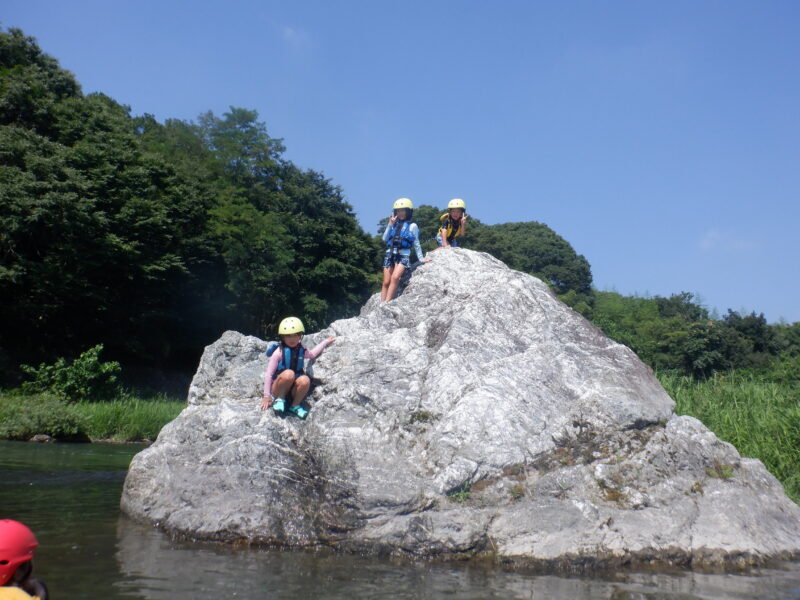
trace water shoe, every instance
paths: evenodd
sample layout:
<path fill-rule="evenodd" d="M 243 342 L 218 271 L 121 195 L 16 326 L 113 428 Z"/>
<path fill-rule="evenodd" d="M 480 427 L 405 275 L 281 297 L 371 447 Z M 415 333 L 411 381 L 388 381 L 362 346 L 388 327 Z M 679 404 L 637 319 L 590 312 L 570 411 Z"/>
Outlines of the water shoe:
<path fill-rule="evenodd" d="M 300 405 L 295 405 L 297 406 L 292 406 L 289 410 L 294 414 L 301 419 L 305 419 L 308 414 L 308 411 Z"/>
<path fill-rule="evenodd" d="M 273 410 L 276 414 L 283 414 L 285 411 L 285 400 L 282 398 L 277 398 L 274 402 L 272 406 Z"/>

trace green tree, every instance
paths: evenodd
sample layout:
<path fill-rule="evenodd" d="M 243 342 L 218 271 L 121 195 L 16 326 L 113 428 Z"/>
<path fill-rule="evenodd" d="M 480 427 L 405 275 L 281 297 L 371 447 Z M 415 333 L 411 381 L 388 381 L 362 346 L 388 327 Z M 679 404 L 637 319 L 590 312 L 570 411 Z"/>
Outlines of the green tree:
<path fill-rule="evenodd" d="M 569 243 L 546 225 L 536 222 L 507 223 L 488 226 L 470 219 L 468 234 L 462 246 L 489 253 L 504 262 L 512 268 L 535 275 L 549 284 L 557 294 L 562 295 L 572 291 L 574 299 L 583 301 L 590 305 L 593 303 L 592 277 L 589 263 L 582 255 L 578 255 Z"/>
<path fill-rule="evenodd" d="M 132 118 L 128 110 L 103 94 L 83 95 L 74 78 L 19 31 L 0 32 L 0 250 L 0 368 L 75 356 L 80 349 L 103 343 L 112 359 L 193 368 L 200 351 L 226 328 L 235 327 L 249 333 L 271 334 L 281 316 L 301 313 L 310 329 L 354 312 L 367 296 L 375 276 L 376 248 L 371 238 L 361 230 L 340 188 L 315 171 L 300 169 L 282 157 L 282 141 L 270 137 L 254 111 L 233 107 L 221 117 L 206 112 L 194 123 L 170 120 L 161 125 L 150 116 Z"/>
<path fill-rule="evenodd" d="M 11 125 L 30 130 L 44 136 L 54 136 L 57 131 L 56 109 L 61 100 L 78 95 L 80 90 L 78 83 L 70 73 L 60 68 L 56 60 L 42 53 L 32 37 L 27 37 L 20 29 L 12 28 L 5 32 L 0 31 L 0 125 Z"/>
<path fill-rule="evenodd" d="M 142 328 L 155 331 L 151 346 L 164 341 L 156 334 L 172 299 L 166 283 L 187 273 L 181 254 L 181 227 L 186 224 L 185 211 L 195 211 L 169 166 L 160 158 L 141 153 L 126 109 L 100 93 L 84 97 L 77 90 L 73 96 L 55 95 L 47 119 L 40 111 L 37 122 L 7 123 L 0 127 L 0 204 L 3 209 L 0 219 L 0 293 L 3 312 L 9 317 L 0 338 L 19 344 L 22 357 L 52 358 L 101 341 L 111 329 L 118 334 L 108 347 L 131 353 L 146 352 Z M 0 100 L 7 114 L 25 112 L 7 95 Z M 9 77 L 23 79 L 24 69 L 17 68 Z"/>
<path fill-rule="evenodd" d="M 320 327 L 334 319 L 354 313 L 369 293 L 373 278 L 374 247 L 369 237 L 361 229 L 350 206 L 344 200 L 342 190 L 316 171 L 301 169 L 281 157 L 283 143 L 270 137 L 264 124 L 257 121 L 257 112 L 233 107 L 221 119 L 208 112 L 201 117 L 197 130 L 218 168 L 210 171 L 218 174 L 214 183 L 219 205 L 211 214 L 226 223 L 225 227 L 216 226 L 228 274 L 228 289 L 233 292 L 236 312 L 250 317 L 242 326 L 255 333 L 272 334 L 279 320 L 287 314 L 303 315 L 308 329 Z M 230 227 L 230 215 L 236 215 L 238 225 Z"/>
<path fill-rule="evenodd" d="M 659 314 L 665 318 L 675 318 L 687 323 L 709 319 L 708 311 L 697 299 L 694 294 L 687 292 L 680 292 L 682 293 L 672 295 L 666 298 L 657 296 L 654 297 Z"/>
<path fill-rule="evenodd" d="M 738 312 L 728 309 L 727 313 L 722 320 L 724 324 L 738 332 L 752 343 L 754 352 L 760 354 L 774 354 L 778 349 L 778 345 L 774 329 L 768 325 L 763 313 L 756 315 L 755 311 L 750 314 L 742 316 Z"/>
<path fill-rule="evenodd" d="M 748 357 L 752 351 L 752 343 L 734 329 L 718 322 L 709 321 L 694 323 L 688 334 L 683 341 L 681 351 L 684 369 L 691 374 L 700 377 L 708 376 L 718 371 L 723 371 L 745 366 Z"/>

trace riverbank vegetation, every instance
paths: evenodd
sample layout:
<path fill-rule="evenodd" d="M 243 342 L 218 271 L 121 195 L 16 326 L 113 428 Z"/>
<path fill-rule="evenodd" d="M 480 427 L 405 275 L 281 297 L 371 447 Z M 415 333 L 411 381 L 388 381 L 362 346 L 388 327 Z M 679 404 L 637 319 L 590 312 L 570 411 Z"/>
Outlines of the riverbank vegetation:
<path fill-rule="evenodd" d="M 154 440 L 163 426 L 176 417 L 186 405 L 185 401 L 163 396 L 158 396 L 143 398 L 130 395 L 112 400 L 77 403 L 70 403 L 53 394 L 21 394 L 16 391 L 0 392 L 0 439 L 27 441 L 37 435 L 47 436 L 55 441 L 97 441 L 134 442 Z"/>
<path fill-rule="evenodd" d="M 734 445 L 743 457 L 759 458 L 774 476 L 781 481 L 787 494 L 796 502 L 800 502 L 800 385 L 797 380 L 787 380 L 779 369 L 761 372 L 731 371 L 717 373 L 703 381 L 673 372 L 659 374 L 660 382 L 676 402 L 676 412 L 696 417 L 717 434 L 719 438 Z M 793 368 L 800 366 L 800 361 L 795 360 Z"/>
<path fill-rule="evenodd" d="M 121 368 L 118 362 L 101 360 L 102 344 L 86 351 L 71 362 L 59 357 L 53 364 L 42 364 L 36 368 L 23 364 L 22 369 L 31 379 L 17 388 L 0 393 L 0 439 L 28 440 L 37 435 L 42 435 L 58 441 L 110 440 L 115 441 L 152 441 L 165 424 L 174 419 L 185 406 L 185 401 L 162 394 L 138 395 L 123 387 L 118 380 Z"/>
<path fill-rule="evenodd" d="M 184 381 L 195 368 L 204 347 L 229 328 L 264 337 L 272 336 L 277 322 L 286 314 L 302 314 L 309 331 L 354 314 L 379 284 L 381 237 L 363 231 L 341 188 L 315 170 L 300 168 L 285 158 L 283 140 L 271 137 L 255 111 L 233 107 L 221 116 L 206 112 L 193 122 L 131 115 L 130 109 L 101 93 L 83 94 L 77 80 L 19 30 L 0 31 L 0 315 L 0 421 L 0 438 L 23 439 L 40 432 L 59 438 L 153 439 L 162 425 L 174 417 L 185 403 L 144 388 L 159 372 L 180 374 L 172 380 Z M 614 339 L 630 347 L 655 370 L 683 413 L 694 415 L 745 454 L 761 458 L 797 500 L 800 493 L 797 477 L 800 323 L 769 324 L 762 314 L 730 311 L 721 316 L 710 312 L 694 294 L 683 292 L 667 297 L 638 297 L 593 289 L 590 263 L 547 225 L 534 222 L 487 225 L 471 215 L 463 246 L 492 254 L 513 268 L 541 277 L 565 301 Z M 414 213 L 426 249 L 433 249 L 441 208 L 421 204 Z M 146 375 L 121 384 L 126 374 L 138 372 Z"/>

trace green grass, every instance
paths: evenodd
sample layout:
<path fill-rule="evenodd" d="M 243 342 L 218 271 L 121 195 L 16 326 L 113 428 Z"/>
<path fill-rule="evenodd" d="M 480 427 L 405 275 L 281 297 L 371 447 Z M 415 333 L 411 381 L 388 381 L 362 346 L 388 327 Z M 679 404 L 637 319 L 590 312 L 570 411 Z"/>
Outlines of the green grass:
<path fill-rule="evenodd" d="M 91 439 L 111 439 L 117 441 L 130 441 L 155 440 L 161 428 L 176 417 L 185 406 L 186 402 L 160 397 L 153 399 L 132 398 L 99 403 L 82 403 L 74 406 L 84 420 L 87 433 Z"/>
<path fill-rule="evenodd" d="M 676 413 L 695 416 L 722 439 L 733 444 L 742 456 L 759 458 L 774 476 L 781 481 L 787 494 L 796 502 L 800 502 L 800 385 L 795 381 L 770 381 L 762 376 L 734 371 L 716 375 L 704 381 L 695 381 L 688 377 L 665 373 L 658 374 L 661 383 L 676 402 Z"/>
<path fill-rule="evenodd" d="M 176 417 L 185 406 L 185 402 L 163 396 L 144 398 L 130 396 L 106 402 L 92 402 L 68 403 L 51 394 L 24 394 L 16 390 L 0 392 L 0 439 L 26 440 L 39 433 L 46 434 L 60 440 L 81 439 L 127 441 L 154 440 L 163 426 Z"/>
<path fill-rule="evenodd" d="M 464 483 L 463 485 L 447 494 L 448 498 L 456 502 L 460 503 L 464 503 L 470 499 L 470 486 L 468 483 Z"/>
<path fill-rule="evenodd" d="M 37 434 L 46 434 L 58 439 L 67 440 L 86 440 L 86 432 L 82 418 L 72 405 L 68 405 L 54 395 L 45 393 L 41 394 L 26 395 L 13 391 L 0 393 L 0 439 L 19 440 L 27 440 Z"/>

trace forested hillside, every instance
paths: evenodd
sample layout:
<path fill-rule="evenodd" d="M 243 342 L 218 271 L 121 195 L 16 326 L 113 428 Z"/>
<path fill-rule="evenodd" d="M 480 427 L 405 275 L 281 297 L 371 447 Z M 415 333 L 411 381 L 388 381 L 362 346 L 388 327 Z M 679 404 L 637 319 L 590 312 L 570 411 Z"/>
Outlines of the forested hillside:
<path fill-rule="evenodd" d="M 84 95 L 74 77 L 18 29 L 0 33 L 0 312 L 0 362 L 7 380 L 20 364 L 74 355 L 102 341 L 109 356 L 124 362 L 193 369 L 202 347 L 229 327 L 256 334 L 267 332 L 287 313 L 302 314 L 311 329 L 354 312 L 369 292 L 377 270 L 375 241 L 360 227 L 340 188 L 314 170 L 303 170 L 282 157 L 282 141 L 270 137 L 255 111 L 234 108 L 220 117 L 208 112 L 193 122 L 171 120 L 161 125 L 150 117 L 132 117 L 128 108 L 102 94 Z"/>

